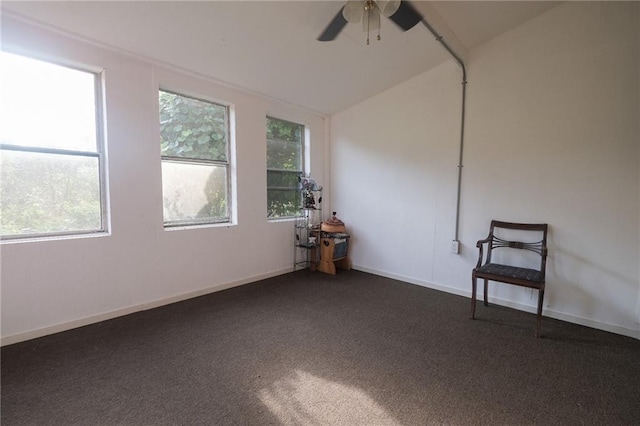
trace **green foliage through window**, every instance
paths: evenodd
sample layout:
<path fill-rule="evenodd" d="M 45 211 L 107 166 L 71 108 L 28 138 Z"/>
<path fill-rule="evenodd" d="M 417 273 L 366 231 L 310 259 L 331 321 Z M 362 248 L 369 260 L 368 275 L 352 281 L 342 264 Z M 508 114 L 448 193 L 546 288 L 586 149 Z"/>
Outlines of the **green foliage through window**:
<path fill-rule="evenodd" d="M 2 196 L 2 212 L 0 222 L 3 235 L 31 235 L 85 231 L 101 229 L 100 193 L 98 158 L 48 154 L 3 150 L 0 154 L 0 176 Z"/>
<path fill-rule="evenodd" d="M 227 108 L 224 106 L 160 90 L 160 124 L 162 156 L 223 161 L 227 161 Z"/>

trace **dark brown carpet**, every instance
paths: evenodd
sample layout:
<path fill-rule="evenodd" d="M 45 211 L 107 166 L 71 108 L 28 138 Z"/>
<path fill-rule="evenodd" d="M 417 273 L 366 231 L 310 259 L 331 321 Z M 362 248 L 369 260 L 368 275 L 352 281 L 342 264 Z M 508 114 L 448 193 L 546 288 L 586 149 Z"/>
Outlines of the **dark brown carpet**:
<path fill-rule="evenodd" d="M 303 425 L 548 424 L 640 424 L 640 341 L 551 319 L 543 318 L 542 338 L 534 339 L 534 315 L 499 307 L 478 305 L 477 321 L 468 320 L 469 299 L 355 271 L 330 276 L 305 270 L 144 312 L 2 348 L 1 425 L 141 425 L 185 424 L 234 425 L 296 424 Z"/>

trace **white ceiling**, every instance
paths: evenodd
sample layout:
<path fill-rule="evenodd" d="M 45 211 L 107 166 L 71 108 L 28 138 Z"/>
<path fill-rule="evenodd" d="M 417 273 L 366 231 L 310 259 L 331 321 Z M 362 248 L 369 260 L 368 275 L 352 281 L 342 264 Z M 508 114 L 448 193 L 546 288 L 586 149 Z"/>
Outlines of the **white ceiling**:
<path fill-rule="evenodd" d="M 48 2 L 2 1 L 2 12 L 25 17 L 152 60 L 186 69 L 243 89 L 326 114 L 333 114 L 372 96 L 444 62 L 450 57 L 422 24 L 404 33 L 386 18 L 382 18 L 382 41 L 376 41 L 374 35 L 369 46 L 365 44 L 366 36 L 359 24 L 349 24 L 333 42 L 320 42 L 315 40 L 345 2 L 329 1 L 94 1 Z M 538 15 L 559 3 L 539 1 L 445 1 L 439 2 L 413 1 L 416 7 L 463 59 L 468 50 Z"/>

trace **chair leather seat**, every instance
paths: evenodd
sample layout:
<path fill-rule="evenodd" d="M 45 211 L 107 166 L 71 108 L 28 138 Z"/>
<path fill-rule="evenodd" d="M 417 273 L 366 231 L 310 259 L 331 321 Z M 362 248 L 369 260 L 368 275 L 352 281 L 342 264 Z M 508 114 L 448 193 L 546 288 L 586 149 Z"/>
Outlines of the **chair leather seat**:
<path fill-rule="evenodd" d="M 542 283 L 542 276 L 541 272 L 533 269 L 524 268 L 492 263 L 488 263 L 475 269 L 476 274 L 487 274 L 503 276 L 518 279 L 535 282 Z"/>

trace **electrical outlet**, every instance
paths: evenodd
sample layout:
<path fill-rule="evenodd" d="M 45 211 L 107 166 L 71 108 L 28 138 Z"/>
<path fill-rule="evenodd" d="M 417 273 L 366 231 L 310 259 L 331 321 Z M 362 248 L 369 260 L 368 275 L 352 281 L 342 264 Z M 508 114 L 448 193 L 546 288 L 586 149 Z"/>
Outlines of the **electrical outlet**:
<path fill-rule="evenodd" d="M 459 242 L 458 240 L 455 240 L 451 241 L 450 249 L 451 253 L 455 254 L 459 254 Z"/>

